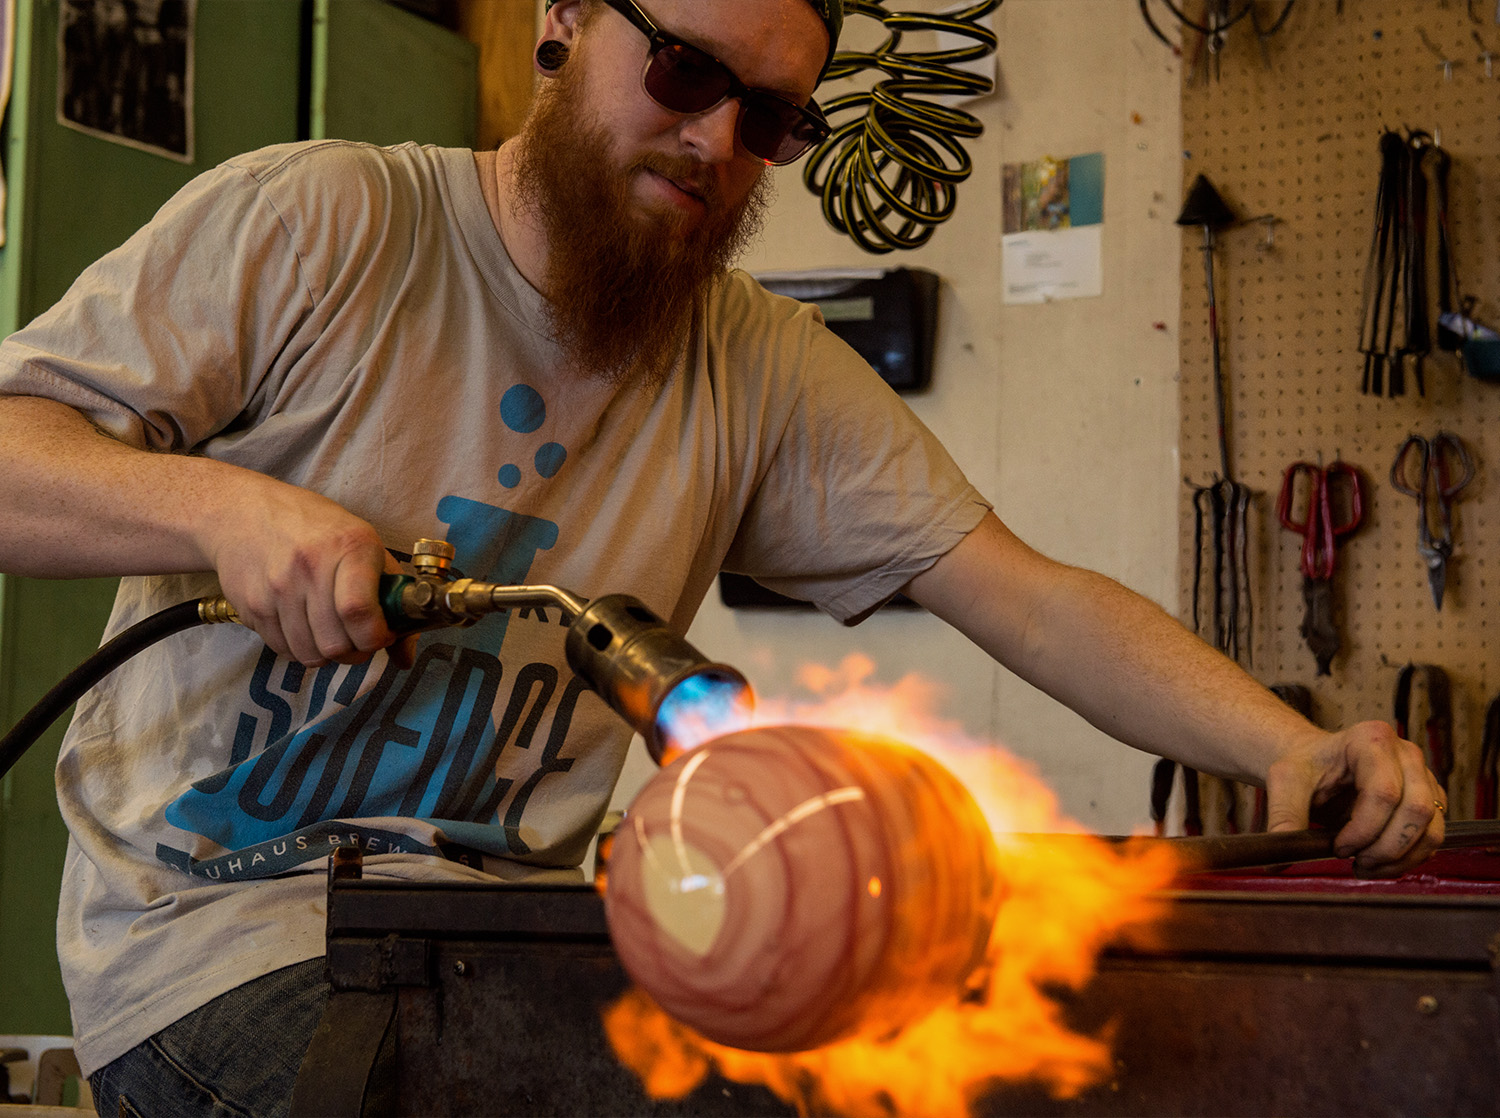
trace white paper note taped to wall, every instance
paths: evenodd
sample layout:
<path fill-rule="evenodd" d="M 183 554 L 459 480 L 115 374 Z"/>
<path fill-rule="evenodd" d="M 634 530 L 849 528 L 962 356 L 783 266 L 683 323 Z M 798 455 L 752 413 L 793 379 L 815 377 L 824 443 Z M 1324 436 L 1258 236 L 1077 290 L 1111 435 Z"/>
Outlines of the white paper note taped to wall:
<path fill-rule="evenodd" d="M 1054 299 L 1098 296 L 1102 294 L 1102 224 L 1076 228 L 1005 235 L 1003 239 L 1002 262 L 1004 278 L 1004 301 L 1008 304 L 1042 303 Z"/>

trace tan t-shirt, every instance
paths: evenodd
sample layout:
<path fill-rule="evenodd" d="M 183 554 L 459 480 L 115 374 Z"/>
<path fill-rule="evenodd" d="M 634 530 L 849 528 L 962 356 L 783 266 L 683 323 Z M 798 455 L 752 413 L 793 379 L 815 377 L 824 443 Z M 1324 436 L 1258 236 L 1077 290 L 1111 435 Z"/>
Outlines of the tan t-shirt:
<path fill-rule="evenodd" d="M 220 459 L 317 490 L 370 521 L 395 551 L 424 536 L 451 540 L 465 575 L 509 583 L 554 583 L 585 597 L 633 593 L 683 632 L 721 567 L 746 572 L 847 622 L 877 606 L 974 528 L 988 506 L 898 397 L 804 305 L 769 294 L 740 272 L 720 284 L 670 383 L 655 394 L 567 376 L 545 328 L 542 301 L 511 265 L 485 207 L 471 152 L 405 145 L 389 149 L 333 141 L 275 147 L 238 158 L 194 180 L 131 240 L 88 270 L 59 305 L 0 346 L 0 393 L 44 395 L 71 404 L 129 444 Z M 428 880 L 534 879 L 575 872 L 605 809 L 631 734 L 565 667 L 563 619 L 555 609 L 514 613 L 423 636 L 414 668 L 399 672 L 381 654 L 366 666 L 309 668 L 273 656 L 251 631 L 221 626 L 175 635 L 128 662 L 81 702 L 58 763 L 59 800 L 71 834 L 59 921 L 59 945 L 83 1068 L 93 1070 L 224 990 L 323 950 L 323 859 L 337 844 L 360 844 L 369 874 Z M 111 634 L 171 604 L 217 590 L 208 575 L 125 578 L 111 621 Z"/>

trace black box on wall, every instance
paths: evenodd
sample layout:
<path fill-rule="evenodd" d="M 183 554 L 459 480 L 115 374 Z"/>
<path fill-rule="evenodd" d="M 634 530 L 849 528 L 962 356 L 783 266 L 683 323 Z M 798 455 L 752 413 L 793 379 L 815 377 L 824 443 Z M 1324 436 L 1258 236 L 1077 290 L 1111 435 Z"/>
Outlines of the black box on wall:
<path fill-rule="evenodd" d="M 931 383 L 940 276 L 926 269 L 898 267 L 889 269 L 831 270 L 767 273 L 755 277 L 770 291 L 818 305 L 830 329 L 848 343 L 898 392 L 924 391 Z"/>

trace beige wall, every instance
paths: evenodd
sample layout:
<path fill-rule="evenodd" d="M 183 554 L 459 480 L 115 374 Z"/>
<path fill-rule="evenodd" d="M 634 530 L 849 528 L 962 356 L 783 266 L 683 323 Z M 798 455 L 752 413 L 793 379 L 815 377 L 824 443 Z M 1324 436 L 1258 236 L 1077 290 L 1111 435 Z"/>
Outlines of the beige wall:
<path fill-rule="evenodd" d="M 969 147 L 977 168 L 960 190 L 957 213 L 925 248 L 876 259 L 829 230 L 794 168 L 780 172 L 779 197 L 760 248 L 745 262 L 750 270 L 907 264 L 936 270 L 945 280 L 934 388 L 910 400 L 1013 529 L 1046 554 L 1103 571 L 1172 609 L 1176 604 L 1177 369 L 1181 164 L 1177 60 L 1148 33 L 1133 0 L 1006 0 L 996 16 L 1002 91 L 973 107 L 987 131 Z M 706 652 L 742 667 L 763 694 L 788 694 L 797 665 L 810 660 L 833 665 L 855 650 L 872 656 L 884 681 L 915 671 L 936 678 L 950 690 L 944 713 L 961 721 L 971 735 L 1002 743 L 1035 762 L 1074 818 L 1103 831 L 1119 831 L 1145 824 L 1149 759 L 1104 737 L 1070 712 L 998 667 L 969 643 L 932 617 L 882 613 L 851 630 L 818 615 L 729 612 L 711 596 L 689 636 Z M 1000 261 L 1001 169 L 1004 163 L 1097 151 L 1105 154 L 1104 295 L 1025 308 L 1003 306 Z M 650 770 L 634 757 L 621 791 L 630 791 Z M 922 7 L 921 0 L 896 0 L 896 11 Z"/>

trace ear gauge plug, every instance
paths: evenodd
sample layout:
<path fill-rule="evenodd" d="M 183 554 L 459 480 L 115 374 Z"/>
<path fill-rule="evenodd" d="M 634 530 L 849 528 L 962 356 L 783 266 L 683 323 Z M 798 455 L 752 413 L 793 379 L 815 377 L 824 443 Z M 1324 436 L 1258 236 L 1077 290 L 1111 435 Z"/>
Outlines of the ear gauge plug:
<path fill-rule="evenodd" d="M 535 54 L 535 61 L 539 68 L 545 72 L 551 73 L 558 71 L 567 60 L 569 55 L 569 47 L 559 40 L 543 40 L 537 47 Z"/>

